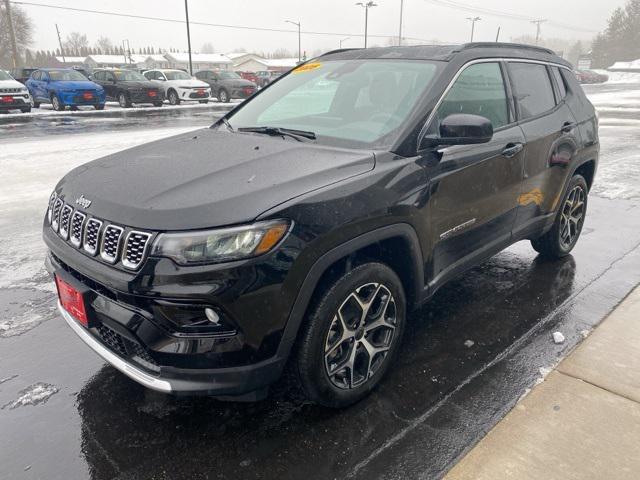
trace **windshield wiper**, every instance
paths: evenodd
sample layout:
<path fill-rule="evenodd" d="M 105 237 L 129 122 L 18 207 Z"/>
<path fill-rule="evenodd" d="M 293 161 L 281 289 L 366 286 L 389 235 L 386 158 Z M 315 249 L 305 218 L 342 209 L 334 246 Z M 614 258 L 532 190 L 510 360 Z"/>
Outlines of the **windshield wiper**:
<path fill-rule="evenodd" d="M 302 142 L 307 139 L 316 140 L 316 135 L 313 131 L 308 131 L 293 129 L 278 127 L 263 126 L 261 127 L 245 127 L 236 129 L 240 132 L 249 132 L 266 134 L 272 136 L 288 136 Z"/>

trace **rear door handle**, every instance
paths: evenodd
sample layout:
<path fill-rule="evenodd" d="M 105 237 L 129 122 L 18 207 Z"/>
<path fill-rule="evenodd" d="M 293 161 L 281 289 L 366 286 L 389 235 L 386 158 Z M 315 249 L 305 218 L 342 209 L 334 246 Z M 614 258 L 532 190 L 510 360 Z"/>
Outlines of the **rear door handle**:
<path fill-rule="evenodd" d="M 522 143 L 509 143 L 504 149 L 502 152 L 502 155 L 507 158 L 511 158 L 513 157 L 522 151 L 524 147 Z"/>
<path fill-rule="evenodd" d="M 562 127 L 561 130 L 562 133 L 570 133 L 575 127 L 576 129 L 577 124 L 573 122 L 565 122 Z"/>

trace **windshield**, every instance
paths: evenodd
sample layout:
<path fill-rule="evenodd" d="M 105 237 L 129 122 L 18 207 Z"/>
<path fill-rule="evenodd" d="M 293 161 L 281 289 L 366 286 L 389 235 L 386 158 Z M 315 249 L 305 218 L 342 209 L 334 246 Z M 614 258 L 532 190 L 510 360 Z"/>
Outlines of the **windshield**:
<path fill-rule="evenodd" d="M 1 70 L 0 71 L 0 80 L 13 80 L 13 78 L 8 74 L 5 71 Z"/>
<path fill-rule="evenodd" d="M 241 79 L 242 77 L 236 73 L 234 72 L 219 72 L 219 77 L 222 79 Z"/>
<path fill-rule="evenodd" d="M 187 80 L 192 78 L 188 73 L 181 71 L 165 71 L 164 73 L 168 81 L 169 80 Z"/>
<path fill-rule="evenodd" d="M 48 72 L 51 80 L 54 81 L 85 81 L 88 79 L 84 75 L 74 70 L 62 70 L 58 71 L 54 70 Z"/>
<path fill-rule="evenodd" d="M 141 74 L 137 72 L 133 71 L 115 71 L 114 74 L 118 81 L 147 81 L 147 79 Z"/>
<path fill-rule="evenodd" d="M 391 144 L 393 140 L 393 133 L 407 118 L 419 98 L 429 86 L 438 68 L 438 62 L 399 60 L 353 60 L 310 63 L 297 68 L 256 97 L 246 103 L 228 119 L 233 129 L 265 126 L 314 131 L 319 141 L 361 147 L 375 143 Z"/>

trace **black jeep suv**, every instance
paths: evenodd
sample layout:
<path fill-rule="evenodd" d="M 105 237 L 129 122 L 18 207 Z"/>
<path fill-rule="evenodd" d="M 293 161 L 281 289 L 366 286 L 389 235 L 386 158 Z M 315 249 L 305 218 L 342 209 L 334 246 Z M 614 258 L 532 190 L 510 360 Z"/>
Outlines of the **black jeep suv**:
<path fill-rule="evenodd" d="M 133 103 L 150 103 L 157 107 L 162 107 L 164 99 L 164 94 L 163 90 L 158 88 L 155 84 L 138 72 L 132 70 L 118 69 L 97 69 L 93 71 L 92 80 L 104 88 L 108 99 L 117 100 L 121 108 L 130 108 Z"/>
<path fill-rule="evenodd" d="M 399 350 L 408 312 L 427 301 L 442 284 L 515 242 L 528 238 L 539 253 L 553 258 L 569 254 L 580 235 L 598 159 L 599 147 L 596 113 L 575 78 L 570 65 L 547 50 L 519 45 L 474 43 L 461 46 L 392 47 L 334 51 L 300 65 L 228 113 L 212 127 L 142 145 L 83 165 L 64 176 L 51 195 L 43 236 L 50 251 L 46 261 L 58 287 L 61 312 L 69 326 L 104 359 L 142 385 L 165 392 L 259 399 L 288 366 L 310 399 L 327 406 L 345 406 L 363 397 L 382 379 Z"/>

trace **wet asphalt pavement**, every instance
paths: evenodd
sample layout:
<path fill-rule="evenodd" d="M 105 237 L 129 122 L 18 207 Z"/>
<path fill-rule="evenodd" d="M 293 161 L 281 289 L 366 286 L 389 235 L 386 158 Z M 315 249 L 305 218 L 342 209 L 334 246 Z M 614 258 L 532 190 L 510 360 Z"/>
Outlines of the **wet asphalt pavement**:
<path fill-rule="evenodd" d="M 49 174 L 41 192 L 0 211 L 0 303 L 0 478 L 14 479 L 274 479 L 375 479 L 438 478 L 479 439 L 541 378 L 587 334 L 640 280 L 640 184 L 637 163 L 624 163 L 638 155 L 635 144 L 640 136 L 640 88 L 640 84 L 589 86 L 588 91 L 600 105 L 603 179 L 598 175 L 581 239 L 572 255 L 556 263 L 539 259 L 526 241 L 515 245 L 441 289 L 427 306 L 411 316 L 398 365 L 371 396 L 347 410 L 333 411 L 304 403 L 286 376 L 273 388 L 268 400 L 253 404 L 225 403 L 207 398 L 175 398 L 145 390 L 100 360 L 69 329 L 55 311 L 53 286 L 40 266 L 44 248 L 39 243 L 40 218 L 56 173 Z M 16 135 L 25 142 L 14 153 L 67 126 L 45 118 L 9 129 L 2 126 L 12 119 L 0 120 L 0 163 L 3 167 L 2 149 L 12 146 Z M 128 120 L 104 121 L 78 119 L 69 133 L 68 150 L 88 131 L 119 133 Z M 130 122 L 128 130 L 168 129 L 177 119 L 165 112 Z M 199 109 L 179 115 L 180 128 L 206 126 L 215 113 Z M 558 330 L 566 336 L 565 344 L 555 345 L 550 336 Z M 625 111 L 620 111 L 617 92 L 627 92 Z"/>

